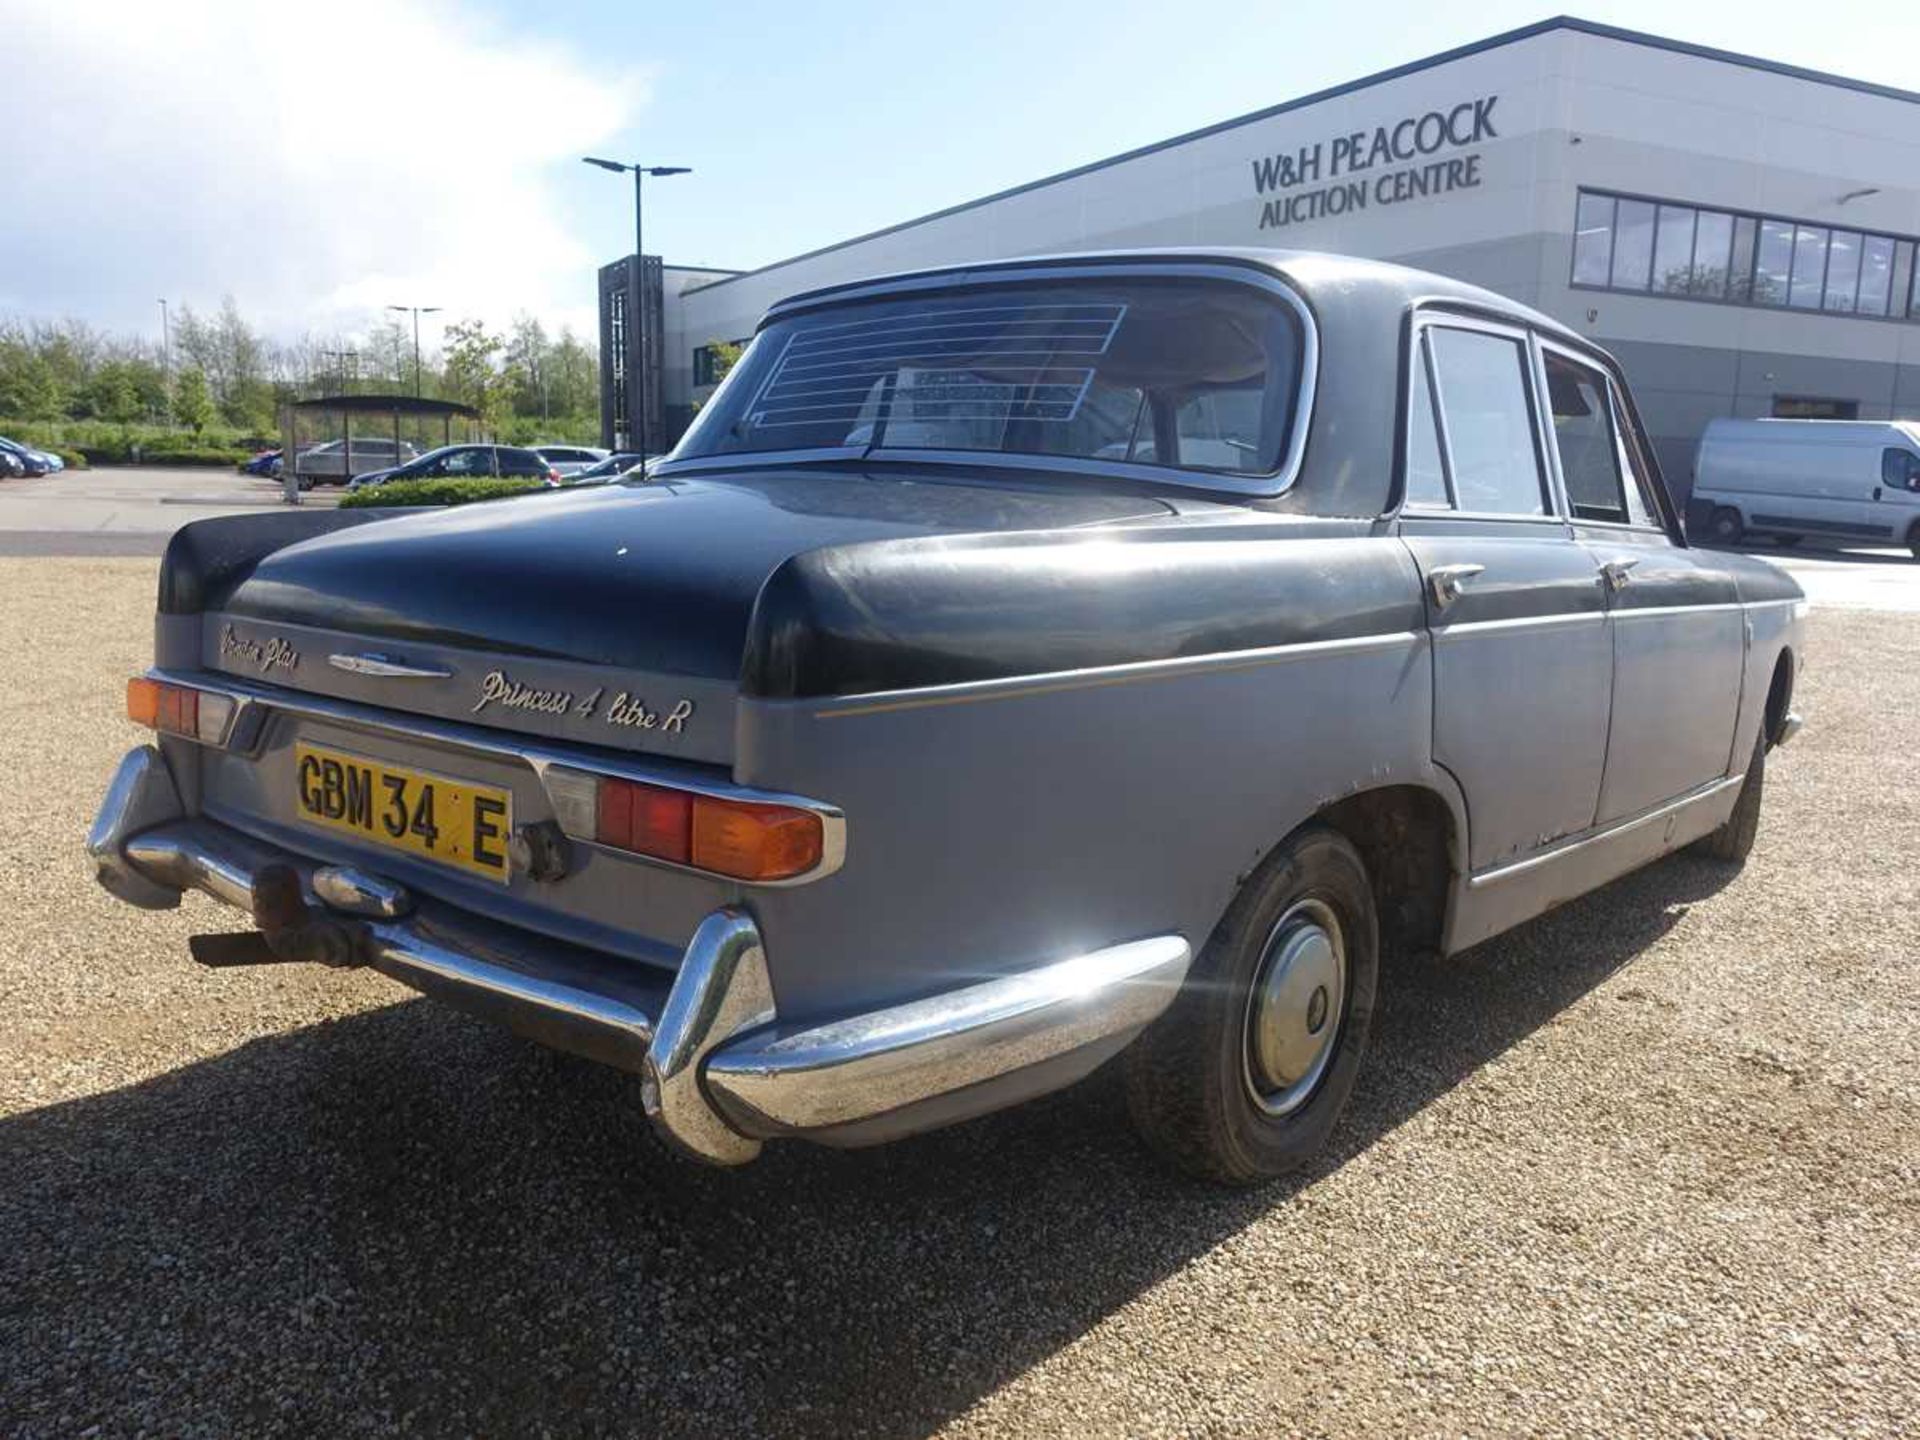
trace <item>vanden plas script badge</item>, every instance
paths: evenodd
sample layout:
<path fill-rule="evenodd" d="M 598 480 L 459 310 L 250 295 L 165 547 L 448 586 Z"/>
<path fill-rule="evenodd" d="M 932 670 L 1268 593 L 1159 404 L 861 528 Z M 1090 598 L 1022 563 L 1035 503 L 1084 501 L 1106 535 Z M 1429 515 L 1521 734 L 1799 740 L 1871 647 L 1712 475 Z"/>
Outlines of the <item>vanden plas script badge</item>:
<path fill-rule="evenodd" d="M 300 655 L 296 648 L 280 637 L 269 637 L 264 640 L 241 634 L 230 623 L 222 629 L 219 643 L 222 660 L 247 665 L 263 672 L 296 669 Z"/>
<path fill-rule="evenodd" d="M 1252 163 L 1256 192 L 1263 197 L 1259 229 L 1267 230 L 1481 185 L 1480 153 L 1454 154 L 1442 159 L 1425 159 L 1445 151 L 1461 151 L 1499 136 L 1492 119 L 1499 96 L 1489 95 L 1387 124 L 1318 141 L 1292 152 L 1258 157 Z"/>
<path fill-rule="evenodd" d="M 599 714 L 609 726 L 657 731 L 663 734 L 682 734 L 694 711 L 694 702 L 682 697 L 665 711 L 652 708 L 640 696 L 622 689 L 602 708 L 604 687 L 582 696 L 566 690 L 546 690 L 525 686 L 500 669 L 488 672 L 482 679 L 479 696 L 470 713 L 479 713 L 492 704 L 510 710 L 587 719 Z"/>

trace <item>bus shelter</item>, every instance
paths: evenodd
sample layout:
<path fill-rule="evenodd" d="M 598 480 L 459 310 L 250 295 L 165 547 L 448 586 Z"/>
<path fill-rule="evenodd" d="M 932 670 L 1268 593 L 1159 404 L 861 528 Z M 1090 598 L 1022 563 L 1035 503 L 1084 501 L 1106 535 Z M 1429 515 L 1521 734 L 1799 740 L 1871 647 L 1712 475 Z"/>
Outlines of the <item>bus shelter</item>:
<path fill-rule="evenodd" d="M 461 423 L 463 442 L 477 438 L 482 418 L 479 411 L 466 404 L 411 395 L 352 394 L 323 396 L 293 402 L 283 409 L 282 484 L 286 503 L 299 505 L 302 490 L 319 483 L 344 484 L 357 474 L 403 464 L 428 449 L 452 443 L 454 422 Z"/>

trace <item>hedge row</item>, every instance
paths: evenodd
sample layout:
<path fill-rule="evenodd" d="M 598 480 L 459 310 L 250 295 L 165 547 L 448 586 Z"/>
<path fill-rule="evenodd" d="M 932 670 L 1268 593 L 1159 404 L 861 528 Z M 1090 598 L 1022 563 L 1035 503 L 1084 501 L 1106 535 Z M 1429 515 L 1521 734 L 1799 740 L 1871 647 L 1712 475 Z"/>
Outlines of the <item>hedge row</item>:
<path fill-rule="evenodd" d="M 340 501 L 341 508 L 374 508 L 448 506 L 504 498 L 547 488 L 537 480 L 470 478 L 399 481 L 359 488 L 344 495 Z"/>

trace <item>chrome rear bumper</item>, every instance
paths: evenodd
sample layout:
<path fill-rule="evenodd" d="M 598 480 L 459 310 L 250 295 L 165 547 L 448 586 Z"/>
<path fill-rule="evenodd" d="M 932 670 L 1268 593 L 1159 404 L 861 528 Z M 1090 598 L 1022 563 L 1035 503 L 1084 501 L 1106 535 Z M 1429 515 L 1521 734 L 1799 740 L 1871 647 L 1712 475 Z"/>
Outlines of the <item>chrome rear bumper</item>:
<path fill-rule="evenodd" d="M 1123 1046 L 1172 1002 L 1186 974 L 1191 950 L 1179 935 L 1137 940 L 899 1005 L 804 1027 L 781 1026 L 762 938 L 750 913 L 732 906 L 713 911 L 698 927 L 673 975 L 408 896 L 389 882 L 351 872 L 352 888 L 383 887 L 382 913 L 325 907 L 340 900 L 342 874 L 205 818 L 187 818 L 161 753 L 142 746 L 123 759 L 87 841 L 100 881 L 114 895 L 150 909 L 174 905 L 183 891 L 198 890 L 249 914 L 257 910 L 256 881 L 270 866 L 291 866 L 309 905 L 351 933 L 354 961 L 543 1042 L 641 1074 L 644 1108 L 663 1135 L 696 1158 L 729 1165 L 755 1158 L 765 1138 L 792 1136 L 855 1145 L 948 1123 L 1068 1083 Z"/>

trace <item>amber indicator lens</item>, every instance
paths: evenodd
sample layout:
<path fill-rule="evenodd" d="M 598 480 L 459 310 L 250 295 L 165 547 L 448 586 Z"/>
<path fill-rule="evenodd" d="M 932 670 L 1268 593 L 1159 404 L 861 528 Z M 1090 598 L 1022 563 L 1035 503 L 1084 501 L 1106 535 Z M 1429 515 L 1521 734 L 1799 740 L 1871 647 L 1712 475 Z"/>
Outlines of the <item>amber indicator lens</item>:
<path fill-rule="evenodd" d="M 824 830 L 818 815 L 789 806 L 728 800 L 606 776 L 598 782 L 593 833 L 601 844 L 739 879 L 763 881 L 793 878 L 816 868 L 823 857 Z"/>
<path fill-rule="evenodd" d="M 793 807 L 696 797 L 693 806 L 692 863 L 699 868 L 748 880 L 776 880 L 799 876 L 819 864 L 823 853 L 823 826 L 817 815 Z"/>
<path fill-rule="evenodd" d="M 214 745 L 222 743 L 236 707 L 232 697 L 137 676 L 127 683 L 126 706 L 128 718 L 140 725 Z"/>

